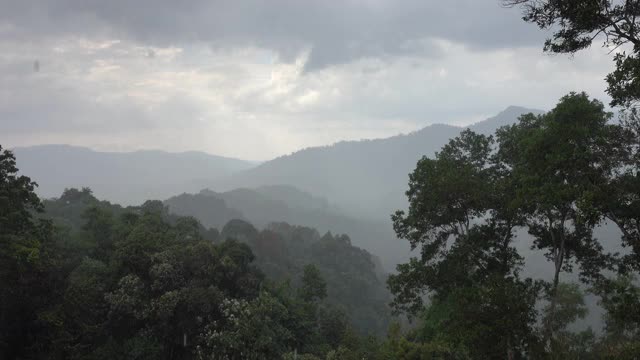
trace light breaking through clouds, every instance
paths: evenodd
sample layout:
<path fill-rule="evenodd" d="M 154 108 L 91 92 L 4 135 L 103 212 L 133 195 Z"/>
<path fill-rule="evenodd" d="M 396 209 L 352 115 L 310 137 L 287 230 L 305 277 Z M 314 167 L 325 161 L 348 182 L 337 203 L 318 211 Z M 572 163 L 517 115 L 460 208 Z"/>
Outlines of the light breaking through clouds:
<path fill-rule="evenodd" d="M 544 55 L 539 47 L 544 34 L 521 21 L 518 9 L 503 9 L 497 0 L 419 1 L 224 1 L 82 1 L 76 0 L 0 1 L 0 143 L 11 147 L 47 143 L 65 143 L 115 151 L 153 148 L 173 151 L 196 150 L 254 160 L 264 160 L 309 146 L 329 144 L 339 140 L 381 137 L 412 131 L 432 123 L 470 123 L 493 115 L 511 104 L 548 109 L 566 92 L 584 90 L 606 102 L 603 78 L 612 66 L 605 49 L 594 48 L 573 58 Z"/>

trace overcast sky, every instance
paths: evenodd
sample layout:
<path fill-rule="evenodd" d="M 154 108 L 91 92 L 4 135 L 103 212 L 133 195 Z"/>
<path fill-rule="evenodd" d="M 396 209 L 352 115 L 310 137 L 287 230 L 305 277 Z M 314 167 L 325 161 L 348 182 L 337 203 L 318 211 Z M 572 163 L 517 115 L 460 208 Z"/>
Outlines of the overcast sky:
<path fill-rule="evenodd" d="M 265 160 L 309 146 L 329 144 L 340 140 L 384 137 L 416 130 L 432 123 L 468 124 L 494 115 L 511 104 L 548 110 L 566 92 L 583 90 L 606 102 L 604 77 L 613 67 L 606 49 L 596 47 L 572 57 L 545 55 L 541 49 L 546 34 L 521 20 L 520 10 L 501 8 L 499 0 L 305 0 L 182 1 L 170 0 L 0 0 L 0 144 L 6 147 L 59 143 L 87 146 L 98 150 L 121 151 L 156 148 L 171 151 L 198 150 L 220 155 L 256 160 Z"/>

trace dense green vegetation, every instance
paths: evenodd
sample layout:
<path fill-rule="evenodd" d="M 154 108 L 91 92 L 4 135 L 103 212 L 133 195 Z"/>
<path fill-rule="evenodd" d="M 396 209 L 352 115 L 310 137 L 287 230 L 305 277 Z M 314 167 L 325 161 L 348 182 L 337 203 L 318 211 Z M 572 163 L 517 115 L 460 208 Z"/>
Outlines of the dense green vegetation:
<path fill-rule="evenodd" d="M 274 222 L 259 230 L 245 220 L 231 219 L 220 229 L 204 227 L 196 218 L 173 215 L 162 201 L 148 201 L 140 206 L 126 208 L 96 199 L 90 189 L 68 189 L 57 199 L 41 201 L 34 193 L 35 183 L 19 174 L 12 152 L 4 150 L 0 159 L 0 203 L 2 275 L 0 344 L 3 358 L 174 359 L 258 359 L 267 358 L 386 359 L 589 358 L 634 359 L 640 354 L 640 291 L 635 276 L 640 269 L 638 121 L 634 116 L 615 123 L 602 104 L 584 94 L 569 94 L 548 114 L 522 116 L 517 124 L 500 128 L 494 136 L 465 131 L 442 148 L 433 159 L 424 157 L 409 178 L 409 210 L 394 213 L 394 231 L 420 252 L 387 279 L 392 298 L 384 287 L 384 276 L 370 254 L 352 245 L 348 235 L 319 234 L 316 229 Z M 529 233 L 524 240 L 547 257 L 553 276 L 548 279 L 524 277 L 525 262 L 515 246 L 519 229 Z M 579 329 L 572 325 L 589 312 L 583 297 L 585 290 L 598 296 L 606 315 L 604 329 Z M 220 200 L 204 196 L 181 196 L 180 204 L 216 216 Z M 596 238 L 593 230 L 607 221 L 620 227 L 621 237 Z M 391 323 L 389 301 L 393 309 L 416 320 L 409 326 Z M 566 273 L 579 273 L 581 284 L 563 282 Z M 621 254 L 604 251 L 614 243 L 625 247 Z"/>
<path fill-rule="evenodd" d="M 59 199 L 40 201 L 33 193 L 34 184 L 27 177 L 19 176 L 12 153 L 5 150 L 2 154 L 2 217 L 2 316 L 1 349 L 3 358 L 93 358 L 97 359 L 138 358 L 214 358 L 244 359 L 281 358 L 291 352 L 324 358 L 338 351 L 355 356 L 364 351 L 375 352 L 379 344 L 368 336 L 381 336 L 389 325 L 388 295 L 370 254 L 352 246 L 347 236 L 320 235 L 314 229 L 277 223 L 260 232 L 243 220 L 231 220 L 220 230 L 205 228 L 193 218 L 170 215 L 161 201 L 149 201 L 141 206 L 124 208 L 95 198 L 89 189 L 67 189 Z"/>
<path fill-rule="evenodd" d="M 613 123 L 601 103 L 582 94 L 569 94 L 548 114 L 522 116 L 517 124 L 500 128 L 495 138 L 466 131 L 446 145 L 433 159 L 423 158 L 410 178 L 408 194 L 410 205 L 408 212 L 398 211 L 393 217 L 396 232 L 420 250 L 420 256 L 398 267 L 398 273 L 390 276 L 389 285 L 395 296 L 394 307 L 413 313 L 424 321 L 417 329 L 421 341 L 449 344 L 470 358 L 584 358 L 588 356 L 619 358 L 627 350 L 631 359 L 637 356 L 640 325 L 636 317 L 640 308 L 635 295 L 638 289 L 629 278 L 611 279 L 614 272 L 628 277 L 629 269 L 638 267 L 637 247 L 621 257 L 604 251 L 603 242 L 637 246 L 638 213 L 638 138 L 633 125 Z M 586 313 L 581 287 L 602 295 L 602 304 L 608 312 L 607 327 L 602 338 L 596 339 L 591 331 L 575 334 L 568 327 Z M 553 271 L 550 279 L 522 278 L 523 259 L 514 246 L 517 229 L 527 229 L 532 248 L 544 252 Z M 609 220 L 619 225 L 624 234 L 621 238 L 597 239 L 593 234 L 595 227 Z M 562 284 L 562 273 L 578 271 L 584 286 Z M 428 291 L 430 301 L 427 306 L 423 300 Z M 618 312 L 620 307 L 628 311 L 624 317 Z"/>
<path fill-rule="evenodd" d="M 169 199 L 165 202 L 170 212 L 185 216 L 193 216 L 206 226 L 220 226 L 217 218 L 230 219 L 222 228 L 222 238 L 237 238 L 250 245 L 256 256 L 256 264 L 271 279 L 277 281 L 286 281 L 291 275 L 301 273 L 305 264 L 316 264 L 329 284 L 329 301 L 342 308 L 350 317 L 357 330 L 364 335 L 370 333 L 381 335 L 385 333 L 389 323 L 389 315 L 388 304 L 390 297 L 385 285 L 386 276 L 378 260 L 367 252 L 352 245 L 348 235 L 333 235 L 329 232 L 322 235 L 313 228 L 301 226 L 292 226 L 285 222 L 267 223 L 262 231 L 257 230 L 250 222 L 232 217 L 240 212 L 228 208 L 226 202 L 230 199 L 224 194 L 220 197 L 215 196 L 209 191 L 203 191 L 196 195 L 184 194 Z M 244 189 L 243 196 L 249 204 L 241 208 L 254 207 L 253 212 L 263 211 L 264 215 L 276 213 L 282 208 L 272 201 L 264 200 L 265 206 L 255 205 L 260 202 L 254 191 Z M 266 205 L 275 205 L 271 209 Z"/>
<path fill-rule="evenodd" d="M 329 231 L 342 234 L 348 234 L 353 245 L 363 248 L 376 255 L 374 261 L 389 271 L 393 269 L 397 263 L 402 262 L 407 258 L 408 249 L 404 243 L 390 241 L 395 238 L 392 228 L 385 222 L 355 218 L 344 214 L 328 205 L 325 200 L 316 198 L 291 186 L 265 186 L 252 189 L 240 188 L 220 193 L 205 189 L 195 194 L 184 193 L 164 200 L 170 212 L 180 215 L 196 217 L 205 227 L 221 228 L 231 219 L 243 219 L 259 228 L 264 228 L 275 222 L 284 222 L 313 228 L 322 233 Z"/>
<path fill-rule="evenodd" d="M 600 33 L 608 46 L 631 46 L 631 50 L 615 55 L 615 71 L 607 77 L 613 106 L 626 107 L 618 119 L 601 102 L 581 93 L 567 94 L 549 113 L 528 114 L 490 134 L 464 130 L 432 157 L 423 156 L 409 177 L 408 208 L 392 214 L 393 231 L 416 251 L 409 261 L 399 265 L 393 274 L 385 275 L 374 256 L 352 244 L 348 235 L 321 234 L 313 228 L 281 222 L 259 224 L 257 228 L 243 216 L 264 219 L 269 210 L 294 219 L 325 213 L 327 203 L 279 188 L 177 196 L 165 202 L 149 200 L 140 206 L 124 207 L 96 199 L 89 188 L 66 190 L 59 198 L 41 201 L 35 193 L 36 184 L 19 173 L 12 151 L 0 150 L 0 359 L 564 359 L 640 359 L 640 117 L 637 110 L 640 43 L 636 19 L 640 9 L 636 2 L 505 0 L 505 4 L 525 6 L 525 20 L 555 31 L 544 47 L 551 52 L 572 53 L 588 47 Z M 520 243 L 547 258 L 549 278 L 526 276 L 527 262 Z M 577 326 L 590 310 L 584 296 L 596 296 L 605 318 L 602 329 Z M 300 211 L 278 206 L 265 192 L 300 204 L 317 203 L 313 208 Z M 391 311 L 410 318 L 412 322 L 392 321 Z M 619 230 L 596 235 L 602 225 Z"/>

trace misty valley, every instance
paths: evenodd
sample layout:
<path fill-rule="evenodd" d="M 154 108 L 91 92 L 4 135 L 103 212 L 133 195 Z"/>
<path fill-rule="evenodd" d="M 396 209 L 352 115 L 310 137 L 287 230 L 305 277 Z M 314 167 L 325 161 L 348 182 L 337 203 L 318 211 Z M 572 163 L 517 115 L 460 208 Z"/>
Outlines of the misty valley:
<path fill-rule="evenodd" d="M 35 353 L 40 349 L 61 358 L 144 358 L 390 358 L 499 358 L 505 354 L 545 354 L 546 346 L 569 357 L 582 358 L 588 353 L 606 352 L 613 343 L 634 345 L 633 324 L 624 307 L 634 300 L 615 294 L 640 295 L 634 284 L 635 251 L 626 251 L 621 240 L 632 242 L 635 199 L 610 215 L 597 202 L 619 200 L 618 191 L 597 194 L 589 183 L 582 185 L 587 170 L 600 185 L 621 187 L 616 181 L 634 181 L 637 168 L 622 166 L 629 153 L 608 164 L 610 171 L 592 167 L 603 148 L 569 152 L 565 147 L 592 143 L 596 136 L 619 136 L 618 140 L 638 141 L 633 127 L 610 124 L 601 104 L 583 94 L 570 94 L 550 113 L 511 107 L 496 116 L 465 129 L 440 125 L 392 138 L 308 149 L 254 166 L 197 154 L 145 153 L 100 153 L 81 148 L 54 146 L 13 149 L 2 154 L 3 244 L 3 280 L 14 285 L 5 294 L 3 318 L 13 331 L 5 333 L 9 349 L 22 341 L 25 347 L 12 355 Z M 135 196 L 124 206 L 108 200 L 125 196 L 119 188 L 133 189 L 159 178 L 155 195 L 166 200 L 145 200 L 134 206 Z M 193 189 L 204 172 L 218 173 L 202 191 L 170 195 L 182 187 Z M 362 193 L 359 181 L 369 194 L 369 213 L 363 214 L 351 206 Z M 409 172 L 408 206 L 402 206 L 401 175 Z M 211 186 L 234 182 L 249 186 L 216 193 Z M 561 315 L 547 326 L 554 335 L 550 345 L 545 344 L 545 329 L 554 311 Z M 583 213 L 577 202 L 588 193 L 590 213 Z M 537 160 L 536 156 L 556 150 L 560 159 Z M 348 173 L 350 183 L 321 173 Z M 560 186 L 558 198 L 548 199 L 549 186 Z M 546 291 L 556 291 L 555 311 L 548 302 Z M 607 152 L 625 150 L 606 140 Z M 405 210 L 386 209 L 391 220 L 383 220 L 384 204 Z M 538 215 L 540 203 L 548 204 L 543 216 Z M 538 149 L 517 149 L 513 146 L 542 146 Z M 552 238 L 563 236 L 564 249 Z M 528 188 L 519 188 L 518 181 L 529 181 Z M 551 132 L 540 139 L 533 131 Z M 615 278 L 616 269 L 630 275 Z M 368 156 L 374 151 L 389 156 Z M 590 125 L 592 131 L 577 130 Z M 412 160 L 394 161 L 401 156 Z"/>
<path fill-rule="evenodd" d="M 0 1 L 0 214 L 0 360 L 129 360 L 485 360 L 639 360 L 640 353 L 640 1 L 576 0 L 334 1 L 87 1 Z"/>

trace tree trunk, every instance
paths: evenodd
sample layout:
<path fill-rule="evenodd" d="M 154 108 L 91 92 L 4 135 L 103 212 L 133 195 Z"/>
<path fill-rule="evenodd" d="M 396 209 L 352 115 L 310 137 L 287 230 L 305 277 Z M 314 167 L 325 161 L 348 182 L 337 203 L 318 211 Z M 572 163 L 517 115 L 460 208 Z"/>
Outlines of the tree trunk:
<path fill-rule="evenodd" d="M 550 303 L 549 312 L 547 321 L 546 328 L 545 342 L 547 343 L 547 347 L 550 347 L 552 339 L 554 335 L 554 330 L 552 325 L 556 315 L 557 299 L 557 295 L 559 283 L 559 276 L 562 268 L 564 257 L 564 235 L 561 241 L 561 246 L 559 250 L 558 255 L 554 260 L 555 266 L 555 273 L 550 295 L 551 296 Z"/>
<path fill-rule="evenodd" d="M 507 340 L 507 360 L 514 360 L 514 355 L 515 357 L 513 350 L 511 346 L 511 340 L 509 337 Z"/>

